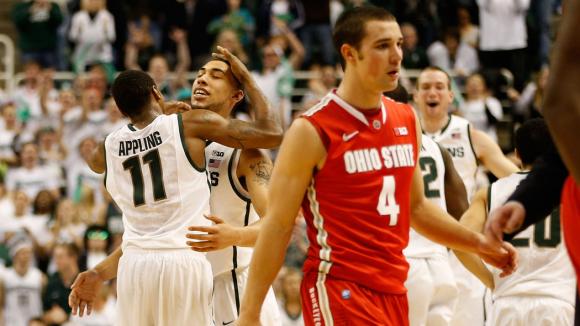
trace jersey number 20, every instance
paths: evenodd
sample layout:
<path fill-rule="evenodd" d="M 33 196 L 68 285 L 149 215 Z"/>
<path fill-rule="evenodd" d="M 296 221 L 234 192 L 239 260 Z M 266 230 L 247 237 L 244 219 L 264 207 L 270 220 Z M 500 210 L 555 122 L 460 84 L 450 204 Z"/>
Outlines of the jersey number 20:
<path fill-rule="evenodd" d="M 377 210 L 380 215 L 384 216 L 389 215 L 390 219 L 389 226 L 395 226 L 398 221 L 398 216 L 400 212 L 400 208 L 395 199 L 395 178 L 392 176 L 383 176 L 383 182 L 382 189 L 378 199 Z"/>
<path fill-rule="evenodd" d="M 161 161 L 158 149 L 147 152 L 142 158 L 143 164 L 148 164 L 153 186 L 153 195 L 154 201 L 162 200 L 167 198 L 164 186 Z M 139 154 L 126 159 L 123 163 L 124 170 L 129 170 L 133 186 L 133 202 L 135 207 L 145 204 L 144 193 L 144 181 Z"/>

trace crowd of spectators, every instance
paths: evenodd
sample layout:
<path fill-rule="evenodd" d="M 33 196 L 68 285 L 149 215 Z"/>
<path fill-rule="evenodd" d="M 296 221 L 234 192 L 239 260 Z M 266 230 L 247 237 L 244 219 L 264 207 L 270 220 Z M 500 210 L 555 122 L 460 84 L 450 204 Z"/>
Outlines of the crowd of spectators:
<path fill-rule="evenodd" d="M 20 51 L 22 81 L 14 90 L 0 89 L 0 285 L 0 310 L 6 325 L 94 324 L 105 325 L 114 319 L 115 284 L 106 285 L 90 319 L 72 318 L 66 300 L 70 286 L 78 272 L 94 266 L 120 244 L 123 230 L 120 213 L 103 187 L 103 176 L 92 172 L 83 161 L 108 133 L 128 123 L 110 97 L 109 87 L 117 71 L 140 68 L 151 75 L 166 99 L 189 101 L 191 94 L 191 76 L 211 55 L 212 50 L 219 44 L 231 51 L 250 67 L 258 84 L 288 126 L 297 113 L 311 106 L 338 84 L 341 72 L 332 40 L 332 25 L 343 10 L 369 3 L 390 9 L 399 21 L 404 39 L 403 84 L 411 94 L 414 89 L 412 72 L 434 64 L 452 73 L 457 99 L 450 111 L 465 116 L 476 127 L 498 140 L 504 150 L 510 151 L 511 142 L 496 136 L 507 127 L 511 133 L 515 122 L 541 115 L 543 91 L 549 71 L 547 67 L 554 20 L 559 16 L 560 0 L 410 0 L 406 1 L 384 0 L 166 0 L 22 0 L 15 3 L 10 14 L 19 36 L 14 40 Z M 299 218 L 285 265 L 275 286 L 285 325 L 301 325 L 299 293 L 300 269 L 308 244 L 304 234 L 304 220 Z M 19 300 L 11 285 L 26 281 L 26 299 L 33 293 L 35 300 Z M 74 80 L 55 80 L 54 71 L 74 71 Z M 298 71 L 307 72 L 308 79 L 295 79 Z M 243 106 L 235 113 L 243 117 Z"/>

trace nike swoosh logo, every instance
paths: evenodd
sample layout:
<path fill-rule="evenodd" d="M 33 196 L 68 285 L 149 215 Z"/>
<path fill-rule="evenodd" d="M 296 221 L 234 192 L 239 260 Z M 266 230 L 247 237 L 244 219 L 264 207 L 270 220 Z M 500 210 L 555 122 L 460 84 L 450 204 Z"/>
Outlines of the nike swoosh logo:
<path fill-rule="evenodd" d="M 225 325 L 223 326 L 231 324 L 235 321 L 233 319 L 232 321 L 225 323 L 226 322 L 222 322 L 222 325 Z"/>
<path fill-rule="evenodd" d="M 348 134 L 344 133 L 343 134 L 343 141 L 346 142 L 350 140 L 356 136 L 359 132 L 360 131 L 355 131 L 353 132 Z"/>

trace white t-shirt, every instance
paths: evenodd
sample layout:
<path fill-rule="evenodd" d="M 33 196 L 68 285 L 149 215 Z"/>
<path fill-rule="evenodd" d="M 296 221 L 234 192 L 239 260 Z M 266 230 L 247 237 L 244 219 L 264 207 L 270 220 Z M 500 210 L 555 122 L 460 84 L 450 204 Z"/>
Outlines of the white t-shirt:
<path fill-rule="evenodd" d="M 6 186 L 9 191 L 21 190 L 26 193 L 30 200 L 32 201 L 41 190 L 48 190 L 57 189 L 61 184 L 60 171 L 49 166 L 39 165 L 31 169 L 27 169 L 23 167 L 13 169 L 9 169 L 6 178 Z"/>
<path fill-rule="evenodd" d="M 516 1 L 500 0 L 476 0 L 479 7 L 480 29 L 480 37 L 479 48 L 484 51 L 510 50 L 519 49 L 524 49 L 527 45 L 526 14 L 530 4 L 530 0 L 520 0 Z"/>
<path fill-rule="evenodd" d="M 486 132 L 494 141 L 497 141 L 496 129 L 489 125 L 487 116 L 485 112 L 486 105 L 490 112 L 496 119 L 501 120 L 503 116 L 503 112 L 501 104 L 495 97 L 487 97 L 486 99 L 470 100 L 466 100 L 460 108 L 460 111 L 464 117 L 473 125 L 475 129 Z"/>

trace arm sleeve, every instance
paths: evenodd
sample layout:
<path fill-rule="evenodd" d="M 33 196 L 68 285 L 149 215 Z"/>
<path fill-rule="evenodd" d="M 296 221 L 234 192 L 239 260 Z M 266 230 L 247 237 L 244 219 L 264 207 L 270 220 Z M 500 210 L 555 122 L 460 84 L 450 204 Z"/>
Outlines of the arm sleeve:
<path fill-rule="evenodd" d="M 505 235 L 505 239 L 511 239 L 520 231 L 525 229 L 529 226 L 543 219 L 547 216 L 559 205 L 562 189 L 568 172 L 555 148 L 554 148 L 539 158 L 535 163 L 532 170 L 526 179 L 521 182 L 513 193 L 507 200 L 520 202 L 525 207 L 526 213 L 524 222 L 520 230 L 509 235 Z"/>

